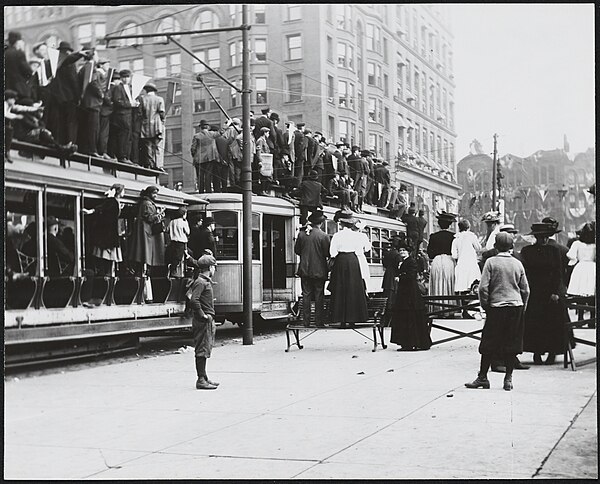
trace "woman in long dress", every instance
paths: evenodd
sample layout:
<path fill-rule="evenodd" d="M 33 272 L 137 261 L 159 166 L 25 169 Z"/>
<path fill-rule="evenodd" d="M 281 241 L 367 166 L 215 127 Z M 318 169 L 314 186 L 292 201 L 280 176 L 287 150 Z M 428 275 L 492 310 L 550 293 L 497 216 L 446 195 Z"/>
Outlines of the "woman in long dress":
<path fill-rule="evenodd" d="M 549 237 L 560 231 L 548 224 L 544 223 L 534 223 L 531 227 L 530 235 L 534 235 L 536 239 L 535 244 L 524 247 L 519 255 L 525 269 L 531 292 L 524 319 L 525 323 L 523 347 L 524 351 L 534 353 L 534 363 L 542 364 L 542 354 L 549 353 L 545 364 L 553 364 L 555 360 L 555 355 L 563 353 L 565 349 L 566 341 L 564 326 L 569 319 L 568 313 L 564 298 L 566 290 L 564 282 L 564 269 L 559 248 L 548 243 Z"/>
<path fill-rule="evenodd" d="M 367 295 L 371 283 L 370 280 L 370 272 L 368 262 L 366 257 L 366 253 L 372 251 L 372 245 L 367 235 L 362 231 L 363 225 L 361 220 L 357 220 L 352 229 L 356 233 L 357 239 L 357 246 L 355 252 L 358 258 L 361 271 L 361 275 L 365 286 L 365 292 Z"/>
<path fill-rule="evenodd" d="M 567 254 L 568 258 L 575 263 L 566 294 L 578 296 L 595 296 L 596 292 L 596 266 L 595 223 L 586 223 L 581 230 L 579 239 L 573 242 Z"/>
<path fill-rule="evenodd" d="M 432 343 L 430 337 L 424 301 L 417 284 L 417 264 L 414 258 L 410 253 L 410 245 L 405 242 L 399 242 L 399 257 L 401 261 L 396 271 L 397 291 L 398 295 L 393 303 L 391 321 L 392 330 L 390 342 L 401 346 L 398 351 L 428 350 Z"/>
<path fill-rule="evenodd" d="M 456 221 L 456 215 L 445 212 L 437 214 L 438 224 L 442 230 L 430 235 L 427 251 L 430 260 L 432 260 L 430 269 L 429 290 L 429 295 L 454 295 L 455 263 L 452 257 L 452 244 L 455 234 L 448 229 L 452 223 Z M 430 311 L 438 311 L 444 308 L 442 306 L 432 306 Z M 440 304 L 448 304 L 447 300 L 440 300 Z"/>
<path fill-rule="evenodd" d="M 368 319 L 366 294 L 357 253 L 363 245 L 363 240 L 358 233 L 351 230 L 356 221 L 351 212 L 341 212 L 335 215 L 339 222 L 341 229 L 333 235 L 330 246 L 330 255 L 334 260 L 329 287 L 331 294 L 331 314 L 333 323 L 340 322 L 343 329 L 349 323 L 352 328 L 356 322 L 364 322 Z"/>
<path fill-rule="evenodd" d="M 478 263 L 478 252 L 482 249 L 476 235 L 470 231 L 470 224 L 468 220 L 462 220 L 458 223 L 459 233 L 455 235 L 451 249 L 453 259 L 456 261 L 455 272 L 455 280 L 454 291 L 458 294 L 464 294 L 469 292 L 474 282 L 481 280 L 481 272 Z M 465 309 L 463 311 L 462 318 L 472 318 Z"/>

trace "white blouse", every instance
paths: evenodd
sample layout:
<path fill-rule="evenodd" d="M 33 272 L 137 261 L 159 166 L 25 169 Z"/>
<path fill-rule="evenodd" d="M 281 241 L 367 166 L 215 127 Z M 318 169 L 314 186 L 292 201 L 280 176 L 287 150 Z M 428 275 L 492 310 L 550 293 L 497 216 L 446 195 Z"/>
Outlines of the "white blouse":
<path fill-rule="evenodd" d="M 349 228 L 345 227 L 333 235 L 330 246 L 330 253 L 331 257 L 336 257 L 339 252 L 353 252 L 360 256 L 372 249 L 371 244 L 366 234 L 362 232 L 356 232 Z"/>

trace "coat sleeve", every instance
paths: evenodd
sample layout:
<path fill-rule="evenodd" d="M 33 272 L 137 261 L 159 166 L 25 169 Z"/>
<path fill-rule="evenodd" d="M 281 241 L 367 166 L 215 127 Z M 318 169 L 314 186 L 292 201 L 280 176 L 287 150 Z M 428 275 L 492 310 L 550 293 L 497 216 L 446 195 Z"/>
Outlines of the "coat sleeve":
<path fill-rule="evenodd" d="M 153 224 L 159 222 L 161 218 L 159 215 L 157 210 L 154 204 L 148 201 L 142 202 L 142 207 L 141 218 L 149 224 Z"/>
<path fill-rule="evenodd" d="M 451 253 L 453 259 L 458 260 L 459 256 L 458 246 L 458 242 L 457 239 L 452 240 Z"/>
<path fill-rule="evenodd" d="M 521 298 L 523 302 L 524 306 L 526 306 L 529 298 L 530 290 L 528 282 L 523 265 L 519 261 L 519 287 L 521 295 Z"/>
<path fill-rule="evenodd" d="M 578 260 L 577 253 L 577 248 L 579 244 L 579 241 L 575 241 L 571 246 L 566 255 L 567 255 L 568 259 L 572 261 L 576 261 Z"/>
<path fill-rule="evenodd" d="M 207 315 L 203 310 L 200 302 L 201 296 L 206 287 L 204 282 L 200 279 L 196 279 L 191 290 L 190 303 L 194 316 L 202 320 L 207 319 Z"/>
<path fill-rule="evenodd" d="M 491 276 L 491 263 L 487 260 L 483 267 L 481 279 L 479 286 L 479 295 L 480 303 L 482 307 L 489 307 L 489 288 Z"/>
<path fill-rule="evenodd" d="M 192 140 L 192 142 L 190 150 L 192 157 L 195 157 L 198 149 L 198 139 L 194 136 Z"/>
<path fill-rule="evenodd" d="M 298 236 L 295 242 L 294 249 L 295 254 L 300 255 L 301 255 L 302 248 L 303 244 L 303 237 L 301 237 L 301 232 L 299 232 Z"/>

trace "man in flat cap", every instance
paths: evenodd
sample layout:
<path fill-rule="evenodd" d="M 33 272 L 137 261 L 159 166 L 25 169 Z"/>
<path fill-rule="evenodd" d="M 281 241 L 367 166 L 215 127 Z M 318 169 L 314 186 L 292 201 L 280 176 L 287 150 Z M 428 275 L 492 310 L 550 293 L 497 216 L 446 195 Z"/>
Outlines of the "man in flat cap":
<path fill-rule="evenodd" d="M 79 151 L 82 153 L 100 157 L 97 146 L 97 142 L 100 129 L 100 112 L 104 99 L 104 94 L 100 74 L 97 69 L 97 54 L 94 52 L 92 59 L 88 60 L 80 70 L 78 74 L 80 83 L 82 88 L 82 95 L 80 107 L 80 127 L 78 135 L 79 143 Z"/>
<path fill-rule="evenodd" d="M 157 95 L 157 88 L 154 83 L 148 82 L 144 88 L 145 93 L 141 97 L 140 107 L 141 121 L 141 128 L 140 135 L 142 156 L 141 157 L 145 166 L 154 169 L 158 169 L 164 171 L 162 164 L 158 165 L 163 158 L 159 156 L 160 144 L 160 140 L 164 137 L 165 103 L 163 98 Z"/>
<path fill-rule="evenodd" d="M 214 303 L 213 282 L 212 278 L 215 273 L 217 263 L 214 257 L 210 255 L 203 255 L 196 261 L 196 265 L 199 269 L 199 274 L 186 294 L 188 305 L 192 314 L 192 326 L 195 354 L 195 365 L 197 374 L 196 389 L 203 390 L 214 390 L 219 386 L 219 382 L 211 381 L 207 375 L 206 368 L 207 359 L 211 357 L 216 331 Z"/>
<path fill-rule="evenodd" d="M 113 113 L 112 118 L 112 124 L 114 135 L 114 154 L 118 161 L 127 164 L 134 164 L 129 158 L 131 150 L 132 122 L 132 109 L 138 106 L 138 102 L 133 97 L 131 82 L 131 71 L 127 69 L 120 70 L 120 83 L 115 86 L 112 96 Z"/>

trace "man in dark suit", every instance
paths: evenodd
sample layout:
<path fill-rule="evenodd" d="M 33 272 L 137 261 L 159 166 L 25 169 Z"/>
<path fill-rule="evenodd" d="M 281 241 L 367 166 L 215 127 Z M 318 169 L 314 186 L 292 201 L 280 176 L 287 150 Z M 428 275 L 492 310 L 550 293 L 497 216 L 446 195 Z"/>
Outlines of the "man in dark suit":
<path fill-rule="evenodd" d="M 48 49 L 45 43 L 42 42 L 37 44 L 33 47 L 32 51 L 35 56 L 34 60 L 38 61 L 39 65 L 32 77 L 36 79 L 32 82 L 37 86 L 37 92 L 34 98 L 35 101 L 42 101 L 45 105 L 47 96 L 46 95 L 47 88 L 52 78 L 52 72 L 50 62 L 48 58 Z"/>
<path fill-rule="evenodd" d="M 262 115 L 256 118 L 254 118 L 255 122 L 253 133 L 256 140 L 260 137 L 262 133 L 260 128 L 267 127 L 272 131 L 273 125 L 270 119 L 270 115 L 271 111 L 268 107 L 261 110 Z M 273 146 L 270 146 L 272 151 Z"/>
<path fill-rule="evenodd" d="M 276 183 L 279 183 L 279 179 L 283 172 L 282 158 L 284 147 L 284 136 L 282 130 L 278 126 L 280 119 L 278 113 L 272 113 L 270 118 L 273 128 L 270 132 L 270 137 L 274 147 L 273 152 L 273 164 L 274 168 L 273 173 L 273 177 Z"/>
<path fill-rule="evenodd" d="M 418 212 L 417 222 L 419 231 L 418 232 L 417 245 L 416 252 L 418 253 L 420 246 L 423 241 L 425 237 L 425 231 L 427 227 L 428 223 L 424 216 L 425 212 L 422 208 Z"/>
<path fill-rule="evenodd" d="M 72 266 L 74 259 L 74 255 L 57 236 L 59 229 L 59 220 L 55 217 L 49 215 L 47 223 L 48 232 L 47 237 L 47 254 L 48 268 L 47 275 L 51 277 L 58 277 L 62 275 L 69 275 L 69 266 Z"/>
<path fill-rule="evenodd" d="M 401 219 L 406 225 L 406 233 L 411 245 L 412 249 L 412 253 L 416 256 L 418 250 L 417 246 L 417 242 L 419 235 L 419 225 L 418 220 L 416 216 L 416 210 L 413 205 L 408 209 L 408 213 L 403 215 Z"/>
<path fill-rule="evenodd" d="M 315 323 L 317 327 L 323 327 L 324 288 L 328 273 L 328 263 L 330 244 L 330 237 L 322 231 L 322 226 L 326 218 L 322 211 L 316 210 L 308 217 L 309 225 L 299 232 L 294 249 L 295 253 L 300 256 L 298 274 L 301 279 L 303 303 L 303 323 L 305 327 L 310 327 L 310 315 L 311 301 L 315 300 Z"/>
<path fill-rule="evenodd" d="M 314 211 L 323 207 L 322 202 L 321 195 L 326 195 L 329 193 L 325 187 L 319 182 L 317 172 L 313 170 L 309 172 L 307 177 L 302 182 L 299 187 L 292 192 L 292 196 L 300 196 L 300 201 L 299 205 L 300 211 L 300 225 L 305 225 L 309 211 Z"/>
<path fill-rule="evenodd" d="M 98 63 L 98 69 L 99 79 L 101 83 L 103 94 L 103 100 L 99 115 L 99 129 L 97 143 L 97 149 L 99 154 L 105 159 L 112 159 L 109 153 L 112 153 L 112 149 L 109 148 L 110 130 L 110 121 L 113 110 L 112 103 L 112 95 L 117 82 L 120 82 L 120 76 L 118 72 L 110 69 L 109 61 L 106 59 L 100 59 Z M 112 71 L 113 80 L 108 79 Z"/>
<path fill-rule="evenodd" d="M 308 172 L 304 173 L 304 166 L 306 161 L 308 141 L 304 133 L 305 123 L 301 122 L 296 125 L 297 129 L 294 133 L 294 152 L 295 156 L 294 165 L 294 175 L 297 179 L 299 184 L 301 182 L 304 176 L 308 174 Z"/>
<path fill-rule="evenodd" d="M 59 57 L 56 75 L 49 85 L 48 94 L 51 99 L 52 106 L 47 106 L 50 112 L 48 118 L 48 129 L 53 133 L 54 137 L 60 144 L 76 143 L 79 123 L 78 114 L 78 108 L 81 97 L 82 88 L 75 64 L 79 59 L 90 55 L 86 52 L 74 52 L 70 44 L 64 41 L 59 44 Z"/>
<path fill-rule="evenodd" d="M 375 171 L 375 182 L 382 185 L 381 192 L 377 205 L 380 207 L 385 207 L 388 203 L 391 181 L 391 175 L 388 167 L 389 163 L 386 161 L 381 162 L 383 163 L 377 165 Z"/>
<path fill-rule="evenodd" d="M 13 90 L 18 94 L 17 102 L 23 98 L 31 98 L 31 90 L 28 81 L 33 75 L 32 69 L 27 61 L 24 50 L 25 45 L 20 32 L 13 31 L 8 33 L 8 48 L 4 51 L 5 73 L 5 90 Z"/>
<path fill-rule="evenodd" d="M 114 136 L 114 154 L 118 161 L 129 164 L 133 164 L 129 158 L 131 150 L 132 109 L 138 105 L 132 96 L 132 92 L 130 83 L 131 75 L 131 70 L 124 69 L 119 72 L 120 76 L 121 82 L 115 86 L 112 99 L 113 109 L 112 121 Z"/>
<path fill-rule="evenodd" d="M 100 157 L 97 145 L 98 135 L 100 127 L 100 110 L 103 103 L 104 96 L 100 76 L 96 68 L 97 54 L 94 53 L 94 58 L 86 62 L 79 72 L 79 78 L 82 88 L 82 95 L 80 107 L 79 150 L 82 153 Z"/>
<path fill-rule="evenodd" d="M 193 257 L 197 259 L 202 256 L 205 251 L 210 251 L 210 255 L 216 256 L 216 240 L 214 235 L 214 231 L 216 227 L 214 219 L 211 217 L 206 217 L 202 222 L 199 228 L 195 232 L 193 242 L 191 239 L 188 245 L 190 249 L 193 253 Z"/>

